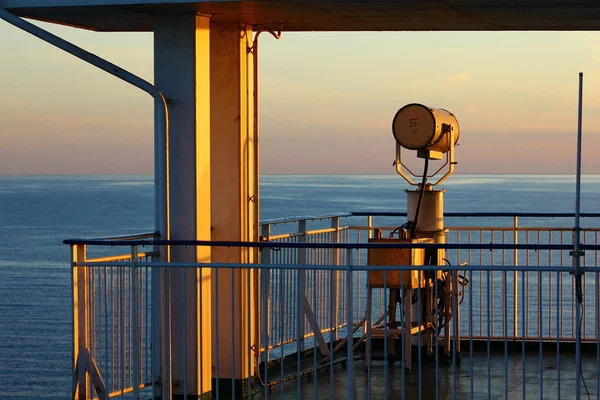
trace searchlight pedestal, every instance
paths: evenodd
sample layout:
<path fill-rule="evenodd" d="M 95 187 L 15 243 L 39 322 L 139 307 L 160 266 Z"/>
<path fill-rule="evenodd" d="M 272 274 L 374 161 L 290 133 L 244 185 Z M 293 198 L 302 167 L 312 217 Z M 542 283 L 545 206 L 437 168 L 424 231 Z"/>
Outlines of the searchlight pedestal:
<path fill-rule="evenodd" d="M 371 363 L 371 337 L 382 337 L 389 342 L 387 359 L 399 358 L 395 346 L 395 339 L 402 339 L 401 355 L 406 370 L 411 371 L 412 346 L 417 345 L 420 351 L 424 346 L 428 356 L 433 357 L 437 352 L 433 349 L 443 343 L 445 359 L 460 361 L 458 295 L 458 271 L 443 271 L 446 262 L 445 249 L 399 248 L 369 248 L 367 263 L 370 267 L 401 265 L 402 269 L 385 271 L 369 268 L 366 312 L 364 320 L 366 324 L 366 364 Z M 388 237 L 383 237 L 382 229 L 375 229 L 373 237 L 369 239 L 369 243 L 425 244 L 446 242 L 446 232 L 443 219 L 443 189 L 433 189 L 454 172 L 454 149 L 459 137 L 459 127 L 457 119 L 448 110 L 432 108 L 419 104 L 408 104 L 400 109 L 393 119 L 392 128 L 396 144 L 395 170 L 411 185 L 416 186 L 415 190 L 407 190 L 407 222 L 390 232 Z M 371 326 L 371 305 L 372 289 L 390 289 L 387 311 Z M 403 150 L 417 151 L 417 157 L 424 160 L 423 172 L 419 175 L 410 170 L 402 161 Z M 446 160 L 435 172 L 429 173 L 429 160 Z M 434 271 L 423 271 L 423 265 L 439 265 L 441 269 Z M 396 309 L 399 302 L 402 308 L 400 319 L 396 318 Z M 428 182 L 429 178 L 439 177 L 435 182 Z M 441 340 L 442 330 L 445 336 Z"/>
<path fill-rule="evenodd" d="M 392 130 L 396 143 L 396 154 L 395 165 L 397 173 L 416 189 L 407 191 L 407 222 L 405 227 L 401 227 L 398 233 L 399 237 L 411 240 L 430 238 L 434 243 L 446 243 L 446 231 L 444 227 L 444 189 L 434 189 L 453 173 L 456 164 L 454 151 L 460 135 L 459 124 L 454 114 L 445 109 L 433 108 L 420 104 L 412 103 L 400 108 L 393 119 Z M 435 332 L 431 340 L 431 345 L 438 345 L 441 326 L 445 325 L 444 334 L 444 355 L 451 360 L 451 348 L 454 347 L 456 360 L 460 362 L 460 334 L 458 271 L 438 271 L 427 276 L 429 283 L 424 286 L 426 310 L 424 317 L 435 319 L 431 309 L 443 304 L 443 325 L 439 317 L 434 322 Z M 424 160 L 423 172 L 419 175 L 410 170 L 403 162 L 402 157 L 403 149 L 417 152 L 417 157 Z M 424 265 L 446 265 L 445 250 L 440 249 L 426 252 Z M 430 173 L 429 160 L 444 160 L 443 164 L 435 171 Z M 454 317 L 453 330 L 454 346 L 451 346 L 451 326 L 450 321 Z M 436 296 L 432 286 L 434 278 L 439 282 Z M 414 326 L 414 315 L 420 312 L 417 308 L 412 314 Z M 438 177 L 434 182 L 428 182 L 429 178 Z"/>

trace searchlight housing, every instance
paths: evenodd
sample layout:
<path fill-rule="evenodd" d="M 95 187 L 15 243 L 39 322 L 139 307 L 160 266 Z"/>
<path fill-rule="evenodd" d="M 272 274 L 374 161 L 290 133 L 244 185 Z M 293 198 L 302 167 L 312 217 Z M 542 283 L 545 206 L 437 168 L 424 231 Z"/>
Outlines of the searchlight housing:
<path fill-rule="evenodd" d="M 445 158 L 445 162 L 437 171 L 426 177 L 434 177 L 446 167 L 447 171 L 433 185 L 438 185 L 453 173 L 455 164 L 454 157 L 454 149 L 457 144 L 460 133 L 459 125 L 455 115 L 445 109 L 428 107 L 422 104 L 412 103 L 401 107 L 394 117 L 392 124 L 392 130 L 396 143 L 396 157 L 395 164 L 397 173 L 403 177 L 410 185 L 417 186 L 421 184 L 413 181 L 409 175 L 419 179 L 424 176 L 415 174 L 402 162 L 402 148 L 409 150 L 417 151 L 417 157 L 429 160 L 441 160 Z"/>

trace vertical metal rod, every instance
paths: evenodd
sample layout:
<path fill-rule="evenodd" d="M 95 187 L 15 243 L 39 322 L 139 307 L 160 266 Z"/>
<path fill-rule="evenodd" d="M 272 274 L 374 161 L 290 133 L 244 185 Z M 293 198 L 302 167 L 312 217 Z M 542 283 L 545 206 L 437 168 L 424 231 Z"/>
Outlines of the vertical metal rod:
<path fill-rule="evenodd" d="M 338 274 L 337 270 L 330 272 L 331 297 L 332 319 L 331 340 L 336 340 L 338 337 L 337 332 L 338 310 L 339 306 L 337 288 Z M 334 217 L 331 222 L 331 227 L 337 230 L 333 234 L 334 243 L 340 242 L 340 222 L 339 217 Z M 333 265 L 339 265 L 339 249 L 332 249 L 332 254 L 333 258 L 331 261 Z"/>
<path fill-rule="evenodd" d="M 508 318 L 503 318 L 504 326 L 504 362 L 505 372 L 504 370 L 505 378 L 505 400 L 508 400 Z M 507 300 L 507 281 L 506 270 L 503 273 L 503 289 L 504 293 L 503 300 L 503 304 L 504 310 L 507 310 L 508 303 Z"/>
<path fill-rule="evenodd" d="M 436 400 L 440 399 L 439 398 L 439 340 L 440 320 L 439 311 L 437 303 L 439 297 L 438 278 L 438 272 L 439 271 L 435 270 L 433 275 L 434 285 L 434 301 L 433 301 L 435 317 L 435 339 L 434 343 L 435 349 L 435 384 Z"/>
<path fill-rule="evenodd" d="M 297 399 L 301 399 L 301 366 L 303 347 L 303 337 L 304 333 L 302 328 L 304 315 L 301 308 L 301 305 L 303 293 L 301 290 L 301 285 L 300 280 L 301 270 L 297 268 L 296 273 L 297 277 L 296 282 L 296 289 L 295 287 L 296 295 L 296 333 L 297 369 Z"/>
<path fill-rule="evenodd" d="M 231 347 L 232 358 L 231 369 L 231 392 L 232 390 L 231 396 L 233 400 L 235 400 L 235 352 L 235 337 L 234 333 L 237 331 L 235 327 L 235 302 L 233 297 L 235 292 L 235 271 L 232 267 L 230 270 L 231 276 L 231 291 L 232 295 L 231 302 Z M 241 323 L 240 328 L 241 330 Z"/>
<path fill-rule="evenodd" d="M 187 333 L 188 332 L 187 325 L 187 276 L 188 272 L 187 268 L 182 270 L 183 276 L 183 330 L 184 334 L 183 341 L 183 389 L 184 399 L 187 400 L 188 389 L 187 382 L 188 382 L 187 377 Z"/>
<path fill-rule="evenodd" d="M 556 283 L 557 287 L 556 306 L 556 335 L 557 339 L 556 354 L 556 359 L 557 367 L 556 365 L 557 375 L 557 395 L 559 400 L 560 400 L 561 393 L 560 384 L 561 386 L 560 371 L 560 350 L 561 328 L 559 323 L 560 319 L 560 304 L 561 298 L 558 294 L 560 290 L 561 282 L 560 277 L 561 273 L 557 271 Z"/>
<path fill-rule="evenodd" d="M 249 397 L 252 392 L 252 379 L 253 375 L 252 364 L 253 357 L 252 344 L 252 334 L 250 329 L 247 329 L 247 339 L 248 369 L 247 375 L 248 391 Z M 247 296 L 246 300 L 247 302 L 247 307 L 246 314 L 249 320 L 252 316 L 251 299 L 251 284 L 252 282 L 251 277 L 255 276 L 256 270 L 252 269 L 248 269 L 246 277 L 247 277 L 247 286 L 246 290 Z M 257 259 L 253 259 L 255 263 L 260 261 Z M 253 294 L 256 296 L 256 293 Z"/>
<path fill-rule="evenodd" d="M 353 300 L 352 296 L 353 292 L 352 249 L 348 247 L 346 255 L 346 259 L 347 267 L 346 271 L 347 279 L 347 288 L 346 286 L 347 296 L 346 304 L 347 312 L 347 354 L 348 376 L 348 400 L 353 400 L 356 398 L 355 393 L 355 388 L 356 382 L 355 377 L 353 351 L 353 305 Z"/>
<path fill-rule="evenodd" d="M 330 307 L 329 312 L 330 322 L 332 329 L 330 329 L 329 336 L 330 341 L 329 344 L 329 353 L 330 357 L 329 362 L 329 367 L 330 393 L 329 398 L 332 399 L 334 398 L 334 369 L 333 371 L 334 363 L 334 356 L 333 352 L 334 344 L 334 337 L 338 337 L 336 333 L 333 332 L 337 330 L 337 312 L 334 312 L 333 301 L 333 293 L 337 291 L 337 287 L 334 282 L 333 276 L 334 272 L 337 276 L 337 271 L 331 271 L 330 290 Z"/>
<path fill-rule="evenodd" d="M 488 366 L 487 364 L 488 370 L 488 399 L 491 399 L 491 348 L 490 338 L 491 334 L 491 293 L 490 289 L 491 273 L 489 270 L 487 273 L 487 317 L 487 350 Z"/>
<path fill-rule="evenodd" d="M 387 399 L 388 397 L 388 334 L 387 330 L 389 321 L 388 322 L 390 304 L 389 303 L 391 296 L 388 296 L 387 303 L 384 299 L 384 304 L 388 304 L 388 308 L 384 310 L 385 314 L 384 323 L 384 332 L 383 336 L 384 352 L 384 398 Z M 383 270 L 383 292 L 384 296 L 388 293 L 387 286 L 387 270 Z M 404 343 L 405 337 L 406 332 L 405 325 L 402 325 L 403 333 L 402 338 Z M 403 352 L 402 362 L 404 367 L 404 354 Z M 402 280 L 403 274 L 402 272 L 400 275 Z M 404 399 L 404 391 L 402 397 Z M 403 343 L 402 348 L 405 348 Z M 403 299 L 403 305 L 405 300 Z"/>
<path fill-rule="evenodd" d="M 109 387 L 108 381 L 109 371 L 108 346 L 108 332 L 109 328 L 108 319 L 108 277 L 107 268 L 109 267 L 104 267 L 104 317 L 105 323 L 104 323 L 106 331 L 104 337 L 105 338 L 104 353 L 105 366 L 104 371 L 104 378 L 107 382 L 106 383 L 107 392 Z"/>
<path fill-rule="evenodd" d="M 133 343 L 131 344 L 133 355 L 133 395 L 135 400 L 139 399 L 139 389 L 140 385 L 139 378 L 140 357 L 138 346 L 138 342 L 140 333 L 138 328 L 139 320 L 138 298 L 139 296 L 137 285 L 137 267 L 136 265 L 138 257 L 138 246 L 131 246 L 131 276 L 132 298 L 133 330 Z"/>
<path fill-rule="evenodd" d="M 417 296 L 417 324 L 418 328 L 417 335 L 417 346 L 418 354 L 417 352 L 418 364 L 418 399 L 421 400 L 422 398 L 422 359 L 421 351 L 422 347 L 421 326 L 422 321 L 421 316 L 422 312 L 421 299 L 421 277 L 422 271 L 418 271 L 418 276 L 417 283 L 418 281 Z M 396 304 L 394 304 L 394 309 L 396 308 Z"/>
<path fill-rule="evenodd" d="M 581 330 L 580 321 L 582 317 L 579 305 L 583 303 L 581 288 L 580 253 L 580 220 L 581 174 L 582 130 L 582 112 L 583 90 L 583 73 L 579 72 L 579 90 L 578 113 L 577 136 L 577 162 L 576 185 L 575 214 L 574 241 L 574 245 L 573 264 L 576 283 L 577 300 L 579 304 L 575 305 L 576 311 L 576 380 L 576 389 L 575 398 L 579 400 L 581 396 Z"/>
<path fill-rule="evenodd" d="M 125 380 L 125 314 L 125 268 L 121 267 L 119 270 L 120 283 L 119 287 L 119 291 L 121 296 L 120 303 L 120 314 L 119 318 L 120 324 L 120 369 L 121 375 L 120 385 L 121 397 L 124 398 Z"/>
<path fill-rule="evenodd" d="M 542 305 L 543 301 L 543 293 L 541 289 L 542 283 L 542 274 L 540 271 L 538 274 L 538 292 L 539 296 L 538 301 L 538 311 L 539 327 L 538 331 L 539 339 L 539 378 L 540 382 L 539 393 L 540 399 L 543 399 L 543 374 L 544 370 L 543 365 L 543 345 L 542 322 L 543 320 L 542 315 L 543 309 Z"/>
<path fill-rule="evenodd" d="M 475 398 L 474 397 L 474 391 L 473 368 L 473 287 L 472 289 L 473 281 L 473 270 L 470 270 L 469 273 L 470 288 L 469 289 L 469 327 L 468 325 L 469 333 L 469 345 L 470 349 L 469 356 L 470 360 L 469 364 L 470 372 L 470 389 L 471 399 Z M 470 231 L 469 233 L 469 244 L 470 242 Z M 469 259 L 470 257 L 470 250 L 469 252 Z"/>
<path fill-rule="evenodd" d="M 262 302 L 262 308 L 259 319 L 261 335 L 260 340 L 260 345 L 258 349 L 259 353 L 262 346 L 263 350 L 263 353 L 259 359 L 259 363 L 261 359 L 264 364 L 264 398 L 268 399 L 268 330 L 268 320 L 269 316 L 268 301 L 267 276 L 270 272 L 270 270 L 265 268 L 260 271 L 260 282 L 261 290 L 260 295 Z M 261 253 L 261 264 L 271 264 L 271 250 L 268 248 L 264 248 Z M 267 240 L 270 240 L 270 225 L 262 225 L 262 237 Z M 278 276 L 278 283 L 282 288 L 283 284 L 281 281 L 282 271 Z M 281 328 L 281 335 L 280 340 L 283 340 L 283 328 Z M 283 361 L 283 346 L 281 349 L 282 363 Z M 281 324 L 283 324 L 283 315 L 280 315 Z M 261 370 L 259 366 L 257 370 Z"/>
<path fill-rule="evenodd" d="M 297 273 L 298 287 L 297 306 L 296 304 L 298 315 L 298 333 L 299 351 L 304 351 L 304 343 L 305 331 L 304 316 L 305 312 L 304 305 L 304 299 L 306 291 L 306 270 L 298 270 Z M 298 241 L 300 243 L 304 243 L 308 242 L 307 231 L 307 220 L 300 220 L 298 223 L 298 234 L 299 232 Z M 298 253 L 298 264 L 307 264 L 307 249 L 303 248 L 304 249 L 297 249 Z"/>
<path fill-rule="evenodd" d="M 285 271 L 280 271 L 276 274 L 279 287 L 279 294 L 278 298 L 279 304 L 279 343 L 283 343 L 284 334 L 284 316 L 286 304 L 285 300 L 284 293 L 285 284 L 286 280 L 285 281 L 286 276 Z M 285 361 L 283 344 L 280 347 L 281 352 L 280 355 L 280 379 L 283 383 L 284 375 L 284 367 Z M 284 391 L 282 386 L 281 395 L 281 399 L 284 400 Z"/>
<path fill-rule="evenodd" d="M 595 275 L 595 288 L 596 294 L 595 299 L 596 321 L 596 337 L 597 355 L 596 353 L 597 358 L 596 363 L 597 361 L 597 371 L 600 371 L 600 342 L 599 321 L 600 317 L 598 314 L 600 311 L 600 297 L 599 299 L 600 283 L 598 273 L 596 270 Z M 600 399 L 600 379 L 596 379 L 597 385 L 597 398 Z M 598 235 L 596 232 L 596 243 Z M 596 250 L 596 258 L 598 252 Z"/>
<path fill-rule="evenodd" d="M 214 285 L 215 293 L 215 332 L 215 344 L 216 354 L 214 358 L 215 362 L 215 376 L 214 380 L 216 388 L 215 387 L 216 395 L 216 399 L 220 399 L 220 395 L 219 364 L 219 281 L 220 269 L 218 268 L 213 269 L 215 280 L 215 287 Z"/>
<path fill-rule="evenodd" d="M 115 321 L 117 314 L 116 307 L 117 307 L 115 299 L 115 267 L 113 266 L 110 270 L 111 283 L 110 287 L 111 293 L 111 387 L 113 391 L 115 390 L 118 378 L 119 377 L 115 378 L 115 366 L 118 361 L 118 359 L 115 363 L 115 359 L 119 354 L 115 355 L 118 338 L 115 341 L 115 326 L 116 324 L 118 329 L 118 320 L 115 325 Z M 118 275 L 117 280 L 118 282 Z"/>
<path fill-rule="evenodd" d="M 313 357 L 313 370 L 314 368 L 313 377 L 313 386 L 314 388 L 313 395 L 316 400 L 318 398 L 317 383 L 317 332 L 313 333 L 314 342 L 313 346 L 314 350 Z M 318 313 L 319 311 L 317 306 L 316 308 L 317 302 L 317 288 L 316 283 L 313 287 L 313 295 L 312 297 L 314 309 L 314 320 L 317 321 L 320 316 Z M 313 269 L 313 275 L 315 278 L 315 282 L 317 275 L 318 271 Z M 319 326 L 323 325 L 317 324 Z"/>
<path fill-rule="evenodd" d="M 526 398 L 526 374 L 525 351 L 526 324 L 525 311 L 526 306 L 525 301 L 525 290 L 521 290 L 521 296 L 522 296 L 521 300 L 522 318 L 521 317 L 522 331 L 521 335 L 522 355 L 521 361 L 522 363 L 522 396 L 523 400 L 527 399 Z M 524 287 L 525 280 L 525 271 L 522 271 L 521 278 L 521 282 Z"/>

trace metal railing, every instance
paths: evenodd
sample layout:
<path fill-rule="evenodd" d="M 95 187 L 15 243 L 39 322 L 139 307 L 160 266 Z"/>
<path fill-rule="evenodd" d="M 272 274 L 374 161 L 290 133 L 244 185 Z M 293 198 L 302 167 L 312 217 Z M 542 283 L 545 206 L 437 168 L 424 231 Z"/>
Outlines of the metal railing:
<path fill-rule="evenodd" d="M 132 246 L 129 253 L 89 257 L 87 246 L 75 243 L 72 247 L 73 266 L 79 263 L 94 263 L 93 267 L 73 268 L 73 326 L 74 348 L 73 356 L 74 374 L 72 392 L 74 397 L 78 387 L 83 397 L 92 392 L 92 387 L 100 398 L 110 398 L 129 393 L 139 394 L 139 390 L 152 385 L 151 363 L 152 319 L 152 277 L 150 268 L 135 268 L 137 262 L 150 262 L 157 259 L 158 251 L 138 252 L 138 246 Z M 153 233 L 142 235 L 126 236 L 110 239 L 132 241 L 154 239 Z"/>
<path fill-rule="evenodd" d="M 160 382 L 152 382 L 154 353 L 150 347 L 152 332 L 152 270 L 169 268 L 171 264 L 157 261 L 156 253 L 141 253 L 141 246 L 235 246 L 260 248 L 261 264 L 252 264 L 259 278 L 259 331 L 254 343 L 232 355 L 232 365 L 242 353 L 253 360 L 255 380 L 249 380 L 245 392 L 261 397 L 323 397 L 374 398 L 434 396 L 445 398 L 488 398 L 492 393 L 525 398 L 572 397 L 576 367 L 571 356 L 576 328 L 575 307 L 582 307 L 582 342 L 596 350 L 583 356 L 583 376 L 594 385 L 590 390 L 600 396 L 599 308 L 598 228 L 582 228 L 584 302 L 579 306 L 575 295 L 571 261 L 572 229 L 539 221 L 556 215 L 478 215 L 474 218 L 501 218 L 510 220 L 476 227 L 458 222 L 449 230 L 446 257 L 450 264 L 442 269 L 461 275 L 465 286 L 460 286 L 460 329 L 456 331 L 458 319 L 454 317 L 446 327 L 454 350 L 462 341 L 462 367 L 455 357 L 444 359 L 442 348 L 435 346 L 431 363 L 424 362 L 430 359 L 419 352 L 415 362 L 417 374 L 394 370 L 387 364 L 392 361 L 387 341 L 374 341 L 372 363 L 357 363 L 365 356 L 367 337 L 365 315 L 370 315 L 372 324 L 382 322 L 385 328 L 390 320 L 377 321 L 388 303 L 389 289 L 373 289 L 371 307 L 367 307 L 367 249 L 382 246 L 365 242 L 375 227 L 390 232 L 400 214 L 372 215 L 359 213 L 263 222 L 261 243 L 233 243 L 136 240 L 72 241 L 74 275 L 74 389 L 85 378 L 88 395 L 93 387 L 100 398 L 117 396 L 139 398 L 140 392 L 153 397 Z M 127 246 L 123 256 L 88 258 L 87 249 Z M 177 263 L 177 268 L 249 269 L 243 264 Z M 223 332 L 231 332 L 235 322 L 218 320 Z M 89 362 L 80 363 L 82 344 L 87 343 Z M 82 377 L 77 365 L 86 365 L 89 374 Z M 388 266 L 380 268 L 389 271 L 415 267 Z M 462 214 L 448 217 L 467 220 L 474 217 Z M 408 355 L 402 350 L 396 357 L 402 363 Z M 343 338 L 353 337 L 353 346 L 344 345 Z M 220 397 L 230 398 L 236 394 L 221 392 Z M 537 226 L 521 223 L 529 217 Z M 106 392 L 97 390 L 100 381 Z M 427 265 L 423 270 L 441 268 Z M 308 374 L 312 379 L 297 379 Z"/>

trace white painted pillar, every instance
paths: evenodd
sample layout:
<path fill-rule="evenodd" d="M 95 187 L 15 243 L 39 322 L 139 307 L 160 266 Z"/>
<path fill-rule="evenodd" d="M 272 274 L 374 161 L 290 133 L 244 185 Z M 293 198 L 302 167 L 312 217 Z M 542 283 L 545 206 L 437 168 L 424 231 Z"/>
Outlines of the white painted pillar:
<path fill-rule="evenodd" d="M 210 30 L 208 18 L 194 14 L 180 14 L 169 16 L 156 16 L 154 36 L 155 84 L 168 100 L 170 133 L 168 143 L 170 188 L 168 193 L 170 215 L 169 220 L 171 240 L 210 240 L 210 193 L 211 189 L 210 182 Z M 163 302 L 161 342 L 163 358 L 161 376 L 163 398 L 168 392 L 164 386 L 169 382 L 169 372 L 175 397 L 185 394 L 196 395 L 211 391 L 211 300 L 210 270 L 182 269 L 170 270 L 170 313 L 165 309 L 168 299 Z M 180 247 L 171 249 L 171 262 L 210 262 L 210 248 Z M 166 329 L 165 319 L 171 319 L 171 330 Z"/>
<path fill-rule="evenodd" d="M 224 24 L 213 22 L 211 28 L 211 123 L 212 239 L 218 241 L 255 241 L 254 225 L 258 220 L 253 204 L 255 192 L 254 172 L 253 113 L 252 107 L 253 83 L 252 55 L 248 50 L 252 43 L 252 29 L 234 23 Z M 218 291 L 213 277 L 213 338 L 218 337 L 218 346 L 213 339 L 213 362 L 223 393 L 231 393 L 231 383 L 235 384 L 237 393 L 253 371 L 254 360 L 249 349 L 254 342 L 255 312 L 254 271 L 222 269 L 218 273 Z M 248 249 L 216 247 L 212 251 L 212 261 L 219 263 L 253 263 L 253 251 Z"/>

